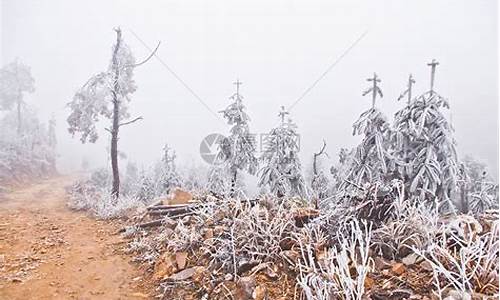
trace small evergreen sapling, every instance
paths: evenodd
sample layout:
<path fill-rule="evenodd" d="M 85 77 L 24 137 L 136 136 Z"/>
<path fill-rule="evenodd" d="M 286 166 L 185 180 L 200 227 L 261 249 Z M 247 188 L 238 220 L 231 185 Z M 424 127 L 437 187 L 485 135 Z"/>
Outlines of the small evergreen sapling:
<path fill-rule="evenodd" d="M 181 186 L 182 182 L 181 178 L 176 169 L 176 165 L 175 161 L 177 157 L 175 151 L 166 144 L 163 149 L 164 153 L 162 159 L 162 168 L 161 166 L 159 185 L 160 185 L 161 193 L 165 193 L 168 194 L 172 188 L 179 187 Z"/>
<path fill-rule="evenodd" d="M 231 126 L 230 135 L 221 142 L 217 160 L 223 161 L 231 176 L 230 196 L 234 197 L 238 176 L 238 171 L 245 171 L 252 175 L 256 173 L 258 166 L 258 161 L 255 155 L 256 148 L 255 145 L 255 140 L 249 130 L 249 123 L 250 119 L 242 102 L 243 98 L 239 92 L 239 88 L 242 83 L 238 80 L 234 83 L 236 86 L 236 93 L 229 98 L 234 101 L 225 109 L 221 111 L 229 126 Z"/>
<path fill-rule="evenodd" d="M 367 183 L 371 183 L 383 181 L 387 172 L 386 154 L 387 150 L 387 136 L 389 132 L 389 126 L 385 115 L 375 107 L 377 96 L 383 97 L 382 92 L 378 84 L 381 81 L 375 73 L 373 77 L 366 80 L 372 83 L 372 86 L 362 93 L 363 96 L 371 94 L 372 98 L 372 107 L 361 114 L 359 118 L 353 125 L 353 135 L 364 135 L 360 144 L 355 148 L 355 152 L 352 158 L 353 162 L 352 169 L 348 174 L 346 183 L 361 186 Z"/>
<path fill-rule="evenodd" d="M 458 178 L 458 164 L 456 148 L 456 143 L 453 137 L 453 128 L 440 109 L 449 107 L 448 101 L 443 97 L 434 91 L 435 68 L 439 63 L 434 60 L 427 65 L 431 66 L 431 79 L 430 90 L 414 99 L 409 98 L 408 105 L 395 114 L 394 131 L 398 133 L 395 153 L 398 157 L 398 162 L 400 166 L 401 177 L 410 185 L 408 190 L 410 194 L 418 195 L 420 199 L 434 200 L 437 196 L 442 203 L 449 203 L 451 194 L 456 189 Z"/>
<path fill-rule="evenodd" d="M 306 185 L 302 174 L 301 165 L 298 155 L 299 149 L 299 137 L 296 131 L 296 126 L 290 119 L 285 122 L 285 117 L 288 113 L 282 105 L 282 111 L 278 114 L 281 118 L 281 122 L 279 126 L 271 130 L 265 141 L 265 150 L 261 157 L 264 166 L 259 170 L 260 176 L 258 183 L 259 187 L 268 186 L 271 193 L 279 197 L 288 196 L 307 196 Z"/>

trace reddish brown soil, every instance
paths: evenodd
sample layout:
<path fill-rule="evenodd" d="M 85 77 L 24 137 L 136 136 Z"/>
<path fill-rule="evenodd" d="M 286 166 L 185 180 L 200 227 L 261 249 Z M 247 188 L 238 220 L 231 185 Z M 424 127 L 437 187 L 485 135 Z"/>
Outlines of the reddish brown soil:
<path fill-rule="evenodd" d="M 115 222 L 95 220 L 82 213 L 72 211 L 67 208 L 64 187 L 72 182 L 72 177 L 59 177 L 40 182 L 27 187 L 17 188 L 12 192 L 0 196 L 0 299 L 142 299 L 153 298 L 148 293 L 149 289 L 141 276 L 141 272 L 130 263 L 130 258 L 117 250 L 124 241 L 116 232 L 119 224 Z"/>

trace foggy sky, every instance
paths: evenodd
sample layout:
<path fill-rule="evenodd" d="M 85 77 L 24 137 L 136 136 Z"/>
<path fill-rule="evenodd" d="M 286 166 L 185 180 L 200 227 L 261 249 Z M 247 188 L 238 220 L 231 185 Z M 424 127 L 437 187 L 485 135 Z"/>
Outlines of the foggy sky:
<path fill-rule="evenodd" d="M 158 56 L 215 112 L 227 107 L 234 89 L 233 83 L 238 77 L 242 82 L 241 91 L 251 119 L 251 132 L 264 133 L 277 124 L 280 105 L 289 106 L 300 97 L 343 52 L 367 30 L 367 35 L 291 110 L 291 117 L 297 123 L 302 143 L 301 153 L 304 164 L 309 164 L 313 151 L 317 151 L 325 138 L 330 157 L 336 160 L 339 147 L 353 147 L 361 138 L 352 136 L 352 124 L 371 104 L 369 97 L 362 97 L 361 93 L 367 86 L 366 79 L 376 71 L 382 80 L 381 85 L 384 96 L 377 104 L 390 120 L 395 111 L 405 104 L 395 101 L 405 87 L 410 71 L 416 80 L 414 95 L 429 90 L 429 68 L 425 65 L 435 57 L 438 61 L 435 89 L 450 101 L 450 115 L 455 126 L 459 155 L 471 154 L 488 162 L 493 175 L 498 175 L 498 140 L 497 3 L 491 0 L 473 1 L 265 1 L 45 1 L 5 0 L 1 2 L 1 65 L 18 58 L 30 66 L 36 81 L 36 92 L 26 97 L 26 101 L 37 108 L 42 118 L 56 117 L 60 169 L 68 171 L 79 167 L 83 156 L 87 156 L 95 165 L 106 163 L 107 134 L 102 132 L 98 143 L 81 145 L 78 138 L 71 139 L 67 131 L 66 119 L 69 112 L 64 106 L 91 75 L 107 69 L 115 36 L 113 27 L 122 26 L 124 38 L 139 61 L 150 53 L 130 31 L 134 32 L 151 47 L 162 41 Z M 132 160 L 145 165 L 160 157 L 163 145 L 166 141 L 176 150 L 181 163 L 203 164 L 199 154 L 199 145 L 204 136 L 214 132 L 228 134 L 229 127 L 205 108 L 158 60 L 154 58 L 146 64 L 136 69 L 135 78 L 139 90 L 132 95 L 131 116 L 143 116 L 144 120 L 122 129 L 118 148 Z M 105 119 L 99 127 L 109 126 Z"/>

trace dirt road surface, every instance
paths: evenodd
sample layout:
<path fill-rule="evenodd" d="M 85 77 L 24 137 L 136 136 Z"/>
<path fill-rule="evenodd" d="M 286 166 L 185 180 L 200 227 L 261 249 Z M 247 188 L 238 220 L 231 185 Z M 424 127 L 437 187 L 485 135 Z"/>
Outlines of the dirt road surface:
<path fill-rule="evenodd" d="M 130 258 L 118 250 L 123 242 L 120 236 L 115 234 L 118 225 L 112 222 L 95 220 L 82 213 L 72 211 L 67 208 L 64 186 L 71 184 L 72 177 L 58 177 L 37 183 L 0 196 L 0 299 L 149 299 L 147 292 L 146 283 L 142 282 L 141 272 L 130 263 Z"/>

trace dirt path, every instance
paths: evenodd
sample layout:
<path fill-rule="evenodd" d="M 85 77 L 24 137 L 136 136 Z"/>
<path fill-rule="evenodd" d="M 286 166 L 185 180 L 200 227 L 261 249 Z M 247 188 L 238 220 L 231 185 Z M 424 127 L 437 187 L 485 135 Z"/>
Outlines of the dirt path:
<path fill-rule="evenodd" d="M 129 263 L 130 259 L 116 250 L 123 241 L 119 235 L 115 235 L 117 225 L 110 222 L 94 220 L 81 213 L 71 211 L 65 206 L 66 199 L 64 187 L 71 182 L 71 178 L 61 177 L 41 182 L 0 197 L 0 299 L 135 299 L 148 298 L 144 290 L 141 274 L 133 265 Z"/>

